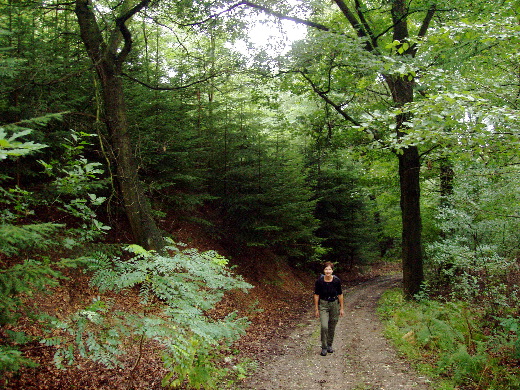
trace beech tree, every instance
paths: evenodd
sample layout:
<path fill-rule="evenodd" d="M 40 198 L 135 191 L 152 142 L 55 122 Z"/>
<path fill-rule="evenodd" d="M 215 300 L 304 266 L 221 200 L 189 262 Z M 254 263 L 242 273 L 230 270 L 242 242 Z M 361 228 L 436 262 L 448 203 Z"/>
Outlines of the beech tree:
<path fill-rule="evenodd" d="M 80 28 L 81 36 L 100 81 L 103 99 L 104 119 L 111 140 L 112 152 L 117 168 L 117 179 L 123 199 L 126 211 L 136 242 L 148 249 L 162 250 L 164 243 L 161 234 L 153 218 L 150 205 L 138 176 L 138 170 L 134 157 L 129 132 L 122 79 L 123 65 L 132 48 L 132 36 L 126 24 L 135 14 L 148 6 L 150 0 L 144 0 L 132 7 L 124 2 L 120 15 L 111 22 L 109 34 L 104 35 L 97 21 L 92 2 L 88 0 L 77 0 L 75 10 Z"/>
<path fill-rule="evenodd" d="M 387 89 L 380 94 L 389 94 L 396 113 L 394 127 L 397 140 L 405 136 L 408 131 L 408 124 L 412 114 L 406 110 L 405 105 L 414 101 L 414 87 L 416 80 L 416 73 L 407 66 L 416 55 L 419 49 L 419 43 L 426 35 L 437 9 L 436 2 L 409 2 L 402 0 L 395 0 L 376 4 L 372 2 L 333 0 L 341 13 L 343 20 L 331 15 L 331 28 L 324 22 L 318 23 L 287 16 L 262 5 L 246 3 L 251 6 L 278 17 L 305 24 L 317 30 L 326 32 L 329 40 L 325 45 L 322 41 L 322 47 L 334 45 L 343 46 L 347 44 L 352 51 L 358 51 L 358 56 L 363 56 L 359 49 L 367 53 L 365 61 L 374 61 L 375 56 L 381 58 L 389 51 L 395 66 L 389 65 L 378 72 Z M 400 204 L 402 213 L 402 253 L 404 288 L 406 297 L 412 297 L 419 291 L 424 277 L 421 233 L 422 229 L 420 205 L 420 156 L 418 146 L 411 144 L 399 144 L 398 140 L 393 150 L 399 161 Z M 338 82 L 338 69 L 351 66 L 353 73 L 363 73 L 363 69 L 355 68 L 372 65 L 360 61 L 356 64 L 340 63 L 339 49 L 319 52 L 308 49 L 313 54 L 287 71 L 296 73 L 307 82 L 315 93 L 336 110 L 339 115 L 354 126 L 363 127 L 362 121 L 355 118 L 358 114 L 347 101 L 341 101 L 342 97 L 332 92 L 332 85 Z M 314 74 L 311 69 L 314 55 L 315 63 L 323 58 L 328 67 L 323 67 Z M 380 129 L 368 129 L 369 134 L 375 138 Z M 416 15 L 423 15 L 420 21 Z M 323 9 L 321 14 L 327 13 Z"/>

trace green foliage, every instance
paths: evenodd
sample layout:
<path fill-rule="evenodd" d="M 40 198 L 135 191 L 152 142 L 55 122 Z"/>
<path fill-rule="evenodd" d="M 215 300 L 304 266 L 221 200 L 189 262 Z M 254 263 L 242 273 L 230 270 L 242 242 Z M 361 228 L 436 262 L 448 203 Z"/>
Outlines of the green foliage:
<path fill-rule="evenodd" d="M 16 255 L 25 252 L 39 250 L 45 250 L 57 244 L 57 240 L 53 240 L 53 235 L 57 233 L 65 225 L 50 223 L 43 223 L 41 224 L 31 224 L 16 226 L 18 225 L 4 224 L 0 224 L 0 252 L 8 256 Z"/>
<path fill-rule="evenodd" d="M 56 286 L 61 274 L 53 269 L 50 264 L 45 262 L 32 260 L 26 260 L 24 262 L 0 271 L 0 326 L 13 322 L 17 319 L 22 302 L 21 295 L 30 296 L 39 292 L 45 291 L 47 287 Z"/>
<path fill-rule="evenodd" d="M 279 82 L 238 74 L 237 57 L 230 55 L 226 41 L 244 21 L 224 26 L 214 17 L 211 28 L 193 27 L 194 35 L 177 26 L 153 26 L 151 20 L 171 21 L 171 2 L 154 6 L 154 18 L 143 17 L 132 28 L 134 46 L 124 70 L 131 76 L 125 84 L 130 129 L 142 176 L 157 202 L 177 216 L 180 210 L 224 239 L 231 237 L 245 245 L 268 246 L 290 256 L 308 259 L 319 254 L 336 259 L 371 259 L 376 241 L 382 242 L 381 255 L 397 257 L 390 247 L 400 239 L 397 163 L 388 164 L 388 151 L 400 152 L 408 146 L 418 146 L 427 166 L 448 155 L 454 156 L 457 180 L 450 207 L 438 211 L 437 181 L 431 171 L 424 174 L 423 201 L 429 208 L 422 216 L 430 242 L 427 248 L 431 290 L 482 304 L 482 317 L 503 323 L 495 338 L 497 350 L 517 351 L 517 325 L 518 287 L 514 285 L 519 252 L 518 195 L 518 1 L 485 2 L 441 0 L 426 37 L 399 42 L 392 37 L 391 1 L 366 5 L 356 1 L 357 11 L 373 29 L 378 50 L 366 51 L 366 41 L 354 35 L 342 13 L 326 4 L 310 4 L 312 19 L 323 22 L 342 34 L 318 31 L 309 32 L 307 40 L 294 44 L 292 53 L 275 63 L 264 51 L 262 71 L 282 70 L 284 87 L 304 98 L 279 94 Z M 87 148 L 93 121 L 101 119 L 98 85 L 88 70 L 72 13 L 68 7 L 53 12 L 37 3 L 6 2 L 0 5 L 0 18 L 10 31 L 0 30 L 0 116 L 4 122 L 0 130 L 0 160 L 28 155 L 30 151 L 46 152 L 40 165 L 25 157 L 7 160 L 5 173 L 13 176 L 1 190 L 0 250 L 7 256 L 37 257 L 37 252 L 97 239 L 108 229 L 96 215 L 104 199 L 104 170 Z M 205 271 L 191 271 L 178 262 L 131 246 L 131 261 L 100 255 L 90 263 L 97 266 L 94 281 L 101 290 L 141 289 L 144 304 L 158 310 L 162 301 L 165 313 L 154 316 L 113 312 L 109 301 L 97 301 L 72 318 L 77 349 L 62 348 L 61 363 L 74 359 L 74 350 L 105 363 L 121 356 L 116 342 L 133 343 L 143 334 L 177 340 L 177 350 L 166 346 L 164 360 L 171 373 L 170 381 L 176 385 L 186 378 L 196 387 L 221 375 L 216 366 L 207 370 L 216 358 L 214 344 L 207 342 L 220 332 L 198 318 L 219 299 L 219 283 L 207 287 Z M 457 372 L 460 379 L 478 375 L 486 363 L 482 341 L 465 335 L 478 326 L 474 321 L 451 321 L 448 316 L 466 307 L 441 308 L 432 303 L 420 319 L 425 326 L 410 333 L 423 348 L 451 351 L 439 364 L 447 372 Z M 392 102 L 393 88 L 384 88 L 384 74 L 414 82 L 414 102 L 398 108 Z M 211 5 L 184 1 L 174 5 L 174 12 L 185 24 L 204 19 Z M 73 228 L 39 222 L 35 208 L 55 211 L 56 207 L 79 223 Z M 407 8 L 410 35 L 416 34 L 431 1 L 416 1 Z M 341 116 L 308 97 L 319 90 L 360 125 L 345 124 Z M 49 263 L 42 261 L 25 270 L 44 285 Z M 399 138 L 395 133 L 397 116 L 411 113 Z M 116 14 L 100 6 L 100 22 L 112 22 Z M 61 116 L 47 112 L 73 112 L 60 127 L 53 124 Z M 341 164 L 350 159 L 366 163 L 358 170 Z M 224 267 L 226 261 L 209 252 L 209 262 Z M 165 318 L 175 318 L 176 327 L 167 334 Z M 176 251 L 174 256 L 205 257 L 191 252 Z M 207 217 L 207 209 L 222 211 L 216 218 Z M 200 303 L 199 308 L 182 301 L 183 296 Z M 145 89 L 130 79 L 143 81 L 155 89 Z M 16 352 L 5 352 L 6 359 L 18 360 Z M 415 59 L 406 53 L 418 43 Z M 320 173 L 310 178 L 304 166 Z M 307 160 L 303 165 L 301 157 L 304 143 Z M 103 127 L 99 126 L 99 140 L 105 136 Z M 42 165 L 48 178 L 38 175 Z M 67 338 L 53 341 L 65 346 Z M 212 226 L 213 221 L 224 222 L 224 226 Z M 159 90 L 170 85 L 175 91 Z M 61 324 L 67 332 L 73 325 Z M 337 153 L 338 161 L 327 158 Z M 195 299 L 202 293 L 207 300 Z"/>
<path fill-rule="evenodd" d="M 29 316 L 29 318 L 38 319 L 27 301 L 32 296 L 43 293 L 48 293 L 48 289 L 58 285 L 60 279 L 64 278 L 61 272 L 55 270 L 55 266 L 69 266 L 73 263 L 66 261 L 54 264 L 49 261 L 38 261 L 30 259 L 5 269 L 0 269 L 0 334 L 2 334 L 3 343 L 0 347 L 0 371 L 17 371 L 23 366 L 36 366 L 35 362 L 23 356 L 19 348 L 33 339 L 22 332 L 14 332 L 3 328 L 7 325 L 15 324 L 21 316 Z M 45 235 L 39 238 L 44 239 Z"/>
<path fill-rule="evenodd" d="M 514 347 L 518 341 L 516 330 L 519 321 L 510 319 L 503 320 L 501 324 L 486 321 L 485 312 L 476 306 L 461 301 L 445 302 L 423 299 L 416 302 L 405 301 L 400 291 L 390 290 L 384 294 L 378 310 L 385 323 L 386 333 L 404 354 L 413 360 L 423 371 L 436 380 L 436 388 L 452 388 L 456 386 L 463 386 L 468 389 L 482 389 L 509 390 L 517 387 L 520 383 L 518 376 L 519 372 L 513 363 L 518 359 Z"/>
<path fill-rule="evenodd" d="M 27 135 L 33 131 L 30 129 L 24 129 L 18 128 L 12 135 L 8 135 L 6 130 L 4 127 L 0 127 L 0 160 L 5 159 L 10 156 L 21 156 L 29 154 L 37 150 L 44 149 L 46 145 L 39 144 L 32 141 L 28 141 L 24 142 L 19 140 L 18 139 Z"/>
<path fill-rule="evenodd" d="M 499 350 L 503 348 L 512 355 L 515 360 L 520 360 L 520 319 L 510 316 L 506 318 L 498 318 L 500 326 L 503 328 L 498 332 L 496 336 L 498 347 L 495 349 Z"/>
<path fill-rule="evenodd" d="M 55 159 L 48 162 L 38 161 L 45 168 L 44 173 L 55 179 L 53 185 L 57 194 L 62 195 L 85 195 L 93 191 L 98 190 L 106 185 L 106 181 L 100 180 L 100 176 L 104 173 L 101 163 L 89 161 L 83 155 L 86 147 L 92 145 L 87 141 L 89 137 L 95 137 L 95 134 L 90 134 L 71 130 L 61 145 L 64 150 L 59 159 Z"/>
<path fill-rule="evenodd" d="M 342 266 L 348 269 L 355 265 L 365 264 L 378 257 L 379 253 L 377 245 L 378 240 L 374 214 L 371 210 L 368 195 L 361 186 L 359 169 L 352 163 L 343 163 L 341 160 L 327 164 L 323 162 L 317 175 L 315 195 L 318 200 L 315 213 L 316 218 L 320 221 L 320 226 L 317 231 L 317 236 L 323 239 L 322 246 L 328 250 L 323 259 L 337 262 Z"/>
<path fill-rule="evenodd" d="M 427 247 L 428 263 L 431 274 L 431 287 L 447 290 L 455 297 L 468 300 L 483 299 L 494 303 L 494 310 L 500 305 L 504 311 L 509 307 L 514 307 L 518 299 L 515 286 L 507 284 L 508 275 L 519 273 L 515 258 L 518 254 L 518 244 L 520 227 L 518 218 L 514 217 L 519 211 L 518 186 L 516 169 L 500 167 L 490 163 L 483 164 L 472 162 L 455 166 L 457 174 L 454 184 L 453 194 L 449 199 L 449 205 L 440 209 L 437 218 L 437 225 L 441 235 L 437 241 L 429 243 Z M 496 316 L 501 313 L 491 313 Z"/>
<path fill-rule="evenodd" d="M 32 245 L 37 245 L 42 249 L 50 246 L 57 241 L 39 240 L 39 232 L 45 233 L 55 226 L 51 223 L 33 224 L 22 226 L 16 225 L 18 220 L 34 214 L 33 207 L 37 205 L 51 207 L 56 207 L 83 222 L 79 229 L 68 228 L 68 232 L 83 241 L 91 241 L 111 228 L 98 221 L 95 209 L 105 202 L 105 197 L 97 196 L 95 192 L 106 187 L 106 182 L 98 177 L 104 172 L 100 168 L 101 164 L 89 161 L 80 154 L 88 144 L 85 139 L 89 134 L 71 131 L 70 137 L 66 137 L 64 145 L 66 151 L 59 160 L 54 160 L 50 162 L 38 161 L 45 169 L 45 173 L 55 180 L 38 194 L 16 186 L 9 188 L 0 187 L 0 192 L 4 195 L 0 201 L 5 207 L 0 212 L 0 218 L 3 223 L 0 227 L 5 234 L 0 238 L 0 242 L 5 253 L 12 254 L 19 243 L 18 249 L 27 249 Z M 46 123 L 47 119 L 41 119 L 42 123 Z M 68 247 L 73 242 L 69 240 Z"/>
<path fill-rule="evenodd" d="M 130 353 L 135 344 L 144 342 L 157 343 L 165 367 L 169 373 L 163 380 L 163 385 L 177 387 L 186 382 L 194 388 L 217 389 L 219 382 L 230 372 L 219 365 L 222 351 L 241 335 L 248 323 L 245 318 L 239 318 L 233 313 L 217 320 L 206 315 L 224 296 L 226 292 L 232 289 L 248 290 L 251 286 L 235 275 L 227 268 L 227 260 L 214 251 L 200 252 L 194 249 L 181 249 L 180 245 L 167 247 L 168 256 L 147 251 L 134 244 L 126 249 L 133 256 L 129 259 L 115 258 L 104 256 L 83 259 L 94 273 L 90 283 L 102 292 L 112 291 L 118 293 L 138 287 L 141 298 L 141 304 L 126 311 L 114 310 L 109 300 L 96 299 L 91 305 L 79 311 L 66 321 L 56 321 L 54 325 L 63 331 L 61 336 L 47 338 L 42 343 L 58 347 L 54 361 L 60 366 L 74 363 L 75 354 L 92 359 L 109 367 L 123 366 L 121 357 Z"/>
<path fill-rule="evenodd" d="M 59 158 L 48 162 L 38 161 L 44 167 L 45 173 L 54 180 L 48 188 L 49 193 L 56 198 L 52 201 L 63 211 L 81 221 L 80 229 L 68 230 L 83 241 L 92 241 L 110 230 L 110 226 L 105 225 L 97 218 L 96 209 L 105 202 L 106 198 L 102 196 L 97 196 L 96 192 L 104 189 L 107 185 L 107 181 L 101 177 L 104 172 L 101 163 L 90 161 L 83 156 L 86 147 L 91 145 L 86 139 L 95 135 L 71 130 L 70 134 L 62 145 L 65 151 Z"/>
<path fill-rule="evenodd" d="M 61 267 L 77 266 L 77 261 L 66 259 L 51 261 L 44 253 L 59 247 L 66 250 L 71 248 L 78 243 L 67 235 L 66 225 L 49 222 L 22 223 L 27 217 L 35 218 L 34 205 L 50 205 L 30 191 L 15 186 L 10 188 L 4 186 L 0 188 L 2 209 L 0 213 L 0 251 L 7 265 L 0 269 L 0 328 L 5 344 L 0 347 L 0 371 L 5 370 L 17 371 L 23 365 L 35 365 L 31 361 L 23 357 L 19 350 L 20 346 L 31 340 L 22 332 L 13 332 L 4 327 L 8 325 L 15 325 L 19 317 L 23 315 L 33 319 L 38 318 L 30 303 L 30 297 L 40 293 L 45 293 L 50 288 L 57 286 L 63 275 L 57 269 Z M 6 155 L 12 158 L 25 155 L 39 149 L 44 146 L 32 143 L 16 143 L 14 139 L 30 134 L 29 130 L 20 131 L 19 126 L 15 126 L 15 135 L 2 144 L 2 148 L 10 148 Z M 64 203 L 64 209 L 68 208 L 73 215 L 93 219 L 95 214 L 85 211 L 85 206 L 76 198 L 77 203 Z M 43 126 L 56 117 L 51 115 L 26 122 Z M 82 170 L 74 177 L 85 177 L 85 183 L 94 178 Z M 90 194 L 88 197 L 93 204 L 100 204 L 101 200 Z M 4 137 L 6 133 L 0 132 L 0 137 Z M 78 208 L 81 213 L 73 214 Z M 75 176 L 70 171 L 68 176 Z M 8 182 L 8 177 L 2 179 Z"/>
<path fill-rule="evenodd" d="M 8 370 L 13 371 L 17 371 L 23 366 L 35 367 L 35 363 L 29 359 L 22 356 L 22 352 L 15 348 L 3 345 L 0 345 L 0 372 Z"/>

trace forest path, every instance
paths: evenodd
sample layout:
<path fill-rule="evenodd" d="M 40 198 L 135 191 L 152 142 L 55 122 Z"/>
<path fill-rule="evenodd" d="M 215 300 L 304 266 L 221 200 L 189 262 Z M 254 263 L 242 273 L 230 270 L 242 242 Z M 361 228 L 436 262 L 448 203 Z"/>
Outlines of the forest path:
<path fill-rule="evenodd" d="M 430 390 L 427 378 L 418 376 L 408 364 L 400 358 L 382 334 L 383 328 L 376 314 L 377 301 L 385 290 L 399 285 L 401 281 L 398 276 L 382 276 L 356 286 L 344 289 L 345 314 L 338 323 L 334 344 L 335 352 L 324 357 L 320 355 L 319 322 L 314 316 L 314 312 L 312 307 L 286 339 L 279 342 L 277 353 L 261 364 L 259 369 L 242 383 L 239 389 L 270 390 L 320 390 L 324 389 L 347 390 Z"/>

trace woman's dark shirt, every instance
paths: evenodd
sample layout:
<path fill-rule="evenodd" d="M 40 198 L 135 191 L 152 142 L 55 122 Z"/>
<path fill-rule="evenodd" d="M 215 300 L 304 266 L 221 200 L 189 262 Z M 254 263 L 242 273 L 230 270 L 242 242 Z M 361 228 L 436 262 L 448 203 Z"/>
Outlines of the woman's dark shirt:
<path fill-rule="evenodd" d="M 320 299 L 332 301 L 336 299 L 338 295 L 342 295 L 341 281 L 337 276 L 333 275 L 333 280 L 330 282 L 325 282 L 323 274 L 315 283 L 315 287 L 314 294 L 319 295 Z"/>

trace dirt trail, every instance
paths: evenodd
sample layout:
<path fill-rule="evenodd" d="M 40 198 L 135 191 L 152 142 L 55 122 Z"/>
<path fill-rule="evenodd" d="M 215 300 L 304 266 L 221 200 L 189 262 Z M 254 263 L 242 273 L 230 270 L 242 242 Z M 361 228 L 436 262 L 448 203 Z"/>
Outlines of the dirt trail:
<path fill-rule="evenodd" d="M 296 390 L 300 389 L 311 390 L 331 389 L 340 390 L 430 390 L 427 379 L 416 374 L 405 361 L 398 357 L 395 351 L 382 335 L 382 328 L 375 311 L 377 300 L 386 289 L 399 285 L 400 279 L 395 276 L 380 277 L 351 288 L 344 289 L 345 305 L 345 315 L 338 323 L 334 345 L 335 352 L 324 357 L 320 356 L 319 323 L 309 305 L 309 311 L 288 337 L 280 342 L 272 356 L 266 361 L 262 362 L 260 369 L 240 386 L 241 390 Z"/>

